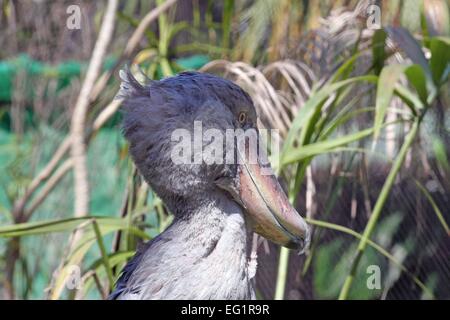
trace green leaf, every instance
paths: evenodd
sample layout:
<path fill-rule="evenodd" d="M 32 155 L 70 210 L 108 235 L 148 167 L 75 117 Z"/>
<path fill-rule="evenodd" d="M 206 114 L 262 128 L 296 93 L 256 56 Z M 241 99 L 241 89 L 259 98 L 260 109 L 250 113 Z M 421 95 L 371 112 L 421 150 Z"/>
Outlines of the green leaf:
<path fill-rule="evenodd" d="M 433 139 L 432 145 L 435 156 L 438 162 L 446 171 L 450 172 L 450 163 L 447 156 L 447 151 L 445 145 L 442 141 L 438 136 L 434 136 Z"/>
<path fill-rule="evenodd" d="M 339 113 L 336 117 L 329 122 L 327 126 L 320 135 L 320 140 L 324 140 L 325 139 L 333 133 L 337 128 L 356 116 L 362 114 L 375 111 L 375 107 L 360 108 L 350 112 L 348 110 L 346 105 Z M 352 106 L 352 104 L 348 105 Z"/>
<path fill-rule="evenodd" d="M 429 192 L 428 191 L 418 180 L 414 179 L 421 192 L 423 193 L 430 203 L 435 213 L 443 227 L 446 233 L 450 236 L 450 229 L 445 219 L 443 214 L 439 208 Z"/>
<path fill-rule="evenodd" d="M 130 232 L 144 239 L 149 239 L 149 236 L 142 231 L 134 227 L 129 227 L 125 219 L 121 218 L 112 218 L 87 216 L 87 217 L 49 220 L 16 224 L 4 226 L 0 226 L 0 236 L 5 238 L 26 236 L 44 234 L 58 232 L 68 232 L 84 225 L 90 225 L 90 222 L 95 218 L 102 233 L 125 229 L 129 229 Z M 95 238 L 94 236 L 90 240 Z"/>
<path fill-rule="evenodd" d="M 372 48 L 373 62 L 373 66 L 376 75 L 379 75 L 384 65 L 384 62 L 386 58 L 385 47 L 385 41 L 387 36 L 386 32 L 382 29 L 378 29 L 374 34 L 372 40 Z"/>
<path fill-rule="evenodd" d="M 134 256 L 136 252 L 133 250 L 129 250 L 131 251 L 119 251 L 108 255 L 108 257 L 111 267 L 114 267 L 121 263 L 125 262 L 130 258 Z M 103 259 L 99 258 L 90 265 L 86 270 L 94 270 L 98 273 L 100 273 L 101 269 L 102 269 Z"/>
<path fill-rule="evenodd" d="M 435 297 L 430 289 L 421 281 L 400 262 L 396 258 L 380 245 L 369 239 L 368 238 L 367 244 L 384 256 L 391 262 L 398 267 L 414 281 L 417 285 L 420 288 L 428 294 L 433 298 Z M 363 235 L 349 228 L 336 224 L 320 220 L 310 219 L 312 218 L 306 218 L 307 223 L 323 228 L 331 229 L 345 233 L 353 236 L 358 239 L 362 239 Z"/>
<path fill-rule="evenodd" d="M 94 217 L 82 217 L 78 218 L 72 218 L 55 220 L 51 220 L 32 222 L 23 223 L 5 226 L 0 226 L 0 237 L 12 237 L 33 235 L 50 233 L 54 232 L 58 232 L 71 231 L 85 222 L 92 219 Z M 118 225 L 123 224 L 123 219 L 111 218 L 98 217 L 98 223 L 103 226 L 112 225 Z"/>
<path fill-rule="evenodd" d="M 222 27 L 222 46 L 224 49 L 228 49 L 230 40 L 232 20 L 234 7 L 234 0 L 225 0 L 223 6 Z"/>
<path fill-rule="evenodd" d="M 398 83 L 395 87 L 395 94 L 402 99 L 402 100 L 410 109 L 414 116 L 416 116 L 418 112 L 418 110 L 420 110 L 424 107 L 422 101 L 407 88 L 402 85 Z"/>
<path fill-rule="evenodd" d="M 340 137 L 335 139 L 313 143 L 294 149 L 290 153 L 286 154 L 282 161 L 282 165 L 285 165 L 302 160 L 308 157 L 328 152 L 333 150 L 333 149 L 347 144 L 361 139 L 370 135 L 374 132 L 374 128 L 370 128 L 358 132 Z"/>
<path fill-rule="evenodd" d="M 423 43 L 425 47 L 429 48 L 430 43 L 429 42 L 429 30 L 427 20 L 425 13 L 423 2 L 420 9 L 420 22 L 422 31 L 423 39 Z"/>
<path fill-rule="evenodd" d="M 95 220 L 98 224 L 99 228 L 97 231 L 97 236 L 93 229 L 94 228 L 89 228 L 84 232 L 82 236 L 74 246 L 72 250 L 54 281 L 54 285 L 49 299 L 59 299 L 65 287 L 65 282 L 70 271 L 73 265 L 80 265 L 86 255 L 95 243 L 98 243 L 99 236 L 103 237 L 112 232 L 125 229 L 130 232 L 139 236 L 136 232 L 137 228 L 129 227 L 125 218 L 102 218 L 96 217 Z M 91 226 L 92 217 L 67 219 L 70 220 L 85 220 L 86 226 Z M 110 224 L 106 223 L 108 220 L 115 220 Z M 100 236 L 98 233 L 100 230 Z M 148 239 L 147 235 L 146 239 Z"/>
<path fill-rule="evenodd" d="M 407 67 L 407 65 L 396 64 L 394 65 L 389 65 L 382 69 L 380 76 L 378 80 L 376 102 L 376 108 L 374 126 L 374 133 L 375 139 L 378 137 L 383 123 L 386 112 L 391 100 L 394 93 L 395 85 Z"/>
<path fill-rule="evenodd" d="M 432 39 L 435 39 L 444 43 L 447 45 L 450 45 L 450 39 L 449 37 L 441 36 L 437 36 Z"/>
<path fill-rule="evenodd" d="M 450 72 L 450 39 L 442 37 L 433 37 L 430 42 L 430 49 L 431 53 L 430 66 L 433 80 L 435 84 L 439 87 L 441 83 L 445 82 Z"/>
<path fill-rule="evenodd" d="M 126 262 L 129 258 L 134 257 L 135 251 L 119 251 L 108 255 L 108 257 L 111 268 L 117 267 L 121 264 Z M 103 260 L 100 258 L 90 265 L 86 270 L 93 271 L 100 278 L 105 275 L 105 271 L 103 267 Z M 82 289 L 84 294 L 84 297 L 88 296 L 90 290 L 94 283 L 93 276 L 87 278 L 83 285 Z M 120 270 L 120 268 L 117 269 Z M 100 292 L 102 294 L 104 293 Z"/>
<path fill-rule="evenodd" d="M 311 120 L 321 107 L 321 106 L 330 95 L 337 90 L 354 83 L 361 82 L 376 82 L 377 77 L 372 75 L 366 75 L 345 80 L 332 84 L 328 84 L 311 96 L 295 117 L 285 142 L 281 156 L 281 163 L 288 163 L 282 159 L 289 154 L 292 148 L 296 148 L 304 144 L 305 135 L 308 130 L 303 130 L 297 147 L 293 145 L 300 129 L 305 126 L 312 126 Z"/>
<path fill-rule="evenodd" d="M 96 219 L 92 219 L 92 224 L 96 237 L 97 243 L 99 247 L 101 253 L 102 259 L 106 272 L 108 276 L 109 288 L 112 290 L 114 287 L 114 278 L 112 270 L 110 264 L 107 252 L 104 244 L 103 237 L 103 236 L 100 230 L 99 225 Z"/>
<path fill-rule="evenodd" d="M 409 66 L 405 71 L 405 73 L 409 81 L 416 90 L 421 101 L 425 104 L 427 103 L 427 96 L 428 98 L 426 79 L 425 73 L 422 67 L 416 64 Z"/>
<path fill-rule="evenodd" d="M 347 79 L 353 69 L 356 59 L 362 54 L 358 52 L 354 54 L 341 65 L 336 71 L 330 79 L 329 84 L 334 83 L 340 80 L 344 80 Z"/>

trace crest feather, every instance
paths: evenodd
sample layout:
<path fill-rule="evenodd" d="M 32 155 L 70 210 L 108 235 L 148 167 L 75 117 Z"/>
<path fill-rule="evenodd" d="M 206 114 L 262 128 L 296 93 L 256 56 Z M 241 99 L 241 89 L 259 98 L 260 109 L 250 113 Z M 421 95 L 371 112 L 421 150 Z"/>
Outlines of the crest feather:
<path fill-rule="evenodd" d="M 132 97 L 136 95 L 146 95 L 145 84 L 140 83 L 133 75 L 128 66 L 123 67 L 125 68 L 119 71 L 119 75 L 121 82 L 120 88 L 116 96 L 116 99 L 126 99 Z M 150 79 L 145 78 L 147 83 Z M 149 92 L 146 93 L 149 94 Z"/>

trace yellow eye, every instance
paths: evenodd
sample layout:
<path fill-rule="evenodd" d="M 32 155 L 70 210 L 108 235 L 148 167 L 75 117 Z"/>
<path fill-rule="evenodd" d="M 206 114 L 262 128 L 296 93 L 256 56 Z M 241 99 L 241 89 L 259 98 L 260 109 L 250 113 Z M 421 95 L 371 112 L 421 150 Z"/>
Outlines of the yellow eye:
<path fill-rule="evenodd" d="M 243 124 L 246 120 L 246 114 L 243 112 L 242 111 L 239 115 L 238 122 L 239 120 L 239 123 Z"/>

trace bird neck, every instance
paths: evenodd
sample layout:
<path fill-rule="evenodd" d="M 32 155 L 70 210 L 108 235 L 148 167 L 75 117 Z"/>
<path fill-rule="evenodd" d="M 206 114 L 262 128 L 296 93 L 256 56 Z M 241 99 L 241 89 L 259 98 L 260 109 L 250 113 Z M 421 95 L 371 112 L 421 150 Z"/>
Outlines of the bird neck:
<path fill-rule="evenodd" d="M 206 196 L 186 204 L 184 210 L 183 214 L 176 218 L 173 224 L 173 228 L 177 230 L 181 238 L 193 248 L 198 248 L 204 257 L 217 252 L 223 253 L 225 257 L 232 253 L 238 253 L 246 257 L 247 249 L 247 231 L 246 222 L 242 210 L 236 203 L 220 192 L 211 192 Z"/>
<path fill-rule="evenodd" d="M 192 279 L 194 288 L 198 286 L 195 282 L 202 283 L 202 291 L 205 298 L 228 299 L 250 299 L 253 295 L 253 289 L 250 282 L 247 249 L 247 237 L 248 233 L 243 213 L 240 207 L 226 196 L 217 193 L 208 195 L 208 199 L 197 201 L 195 205 L 186 205 L 186 211 L 182 216 L 175 219 L 167 231 L 173 241 L 167 242 L 168 246 L 174 245 L 173 249 L 182 255 L 177 261 L 170 261 L 173 263 L 184 264 L 177 267 L 185 270 L 184 275 L 187 280 Z M 166 247 L 166 251 L 171 249 Z"/>

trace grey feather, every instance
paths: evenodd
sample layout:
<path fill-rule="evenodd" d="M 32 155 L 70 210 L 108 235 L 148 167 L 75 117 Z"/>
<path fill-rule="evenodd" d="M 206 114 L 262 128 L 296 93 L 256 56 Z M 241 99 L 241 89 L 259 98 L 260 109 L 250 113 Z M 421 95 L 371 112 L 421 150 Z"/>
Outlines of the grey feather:
<path fill-rule="evenodd" d="M 194 121 L 202 121 L 204 129 L 214 128 L 225 131 L 236 126 L 235 120 L 242 107 L 247 108 L 251 117 L 257 119 L 251 98 L 240 88 L 231 82 L 212 75 L 190 72 L 186 72 L 174 77 L 141 85 L 128 70 L 119 72 L 122 82 L 119 96 L 123 98 L 123 132 L 130 145 L 130 153 L 140 173 L 162 200 L 175 217 L 174 221 L 164 232 L 141 248 L 125 267 L 110 299 L 252 299 L 254 295 L 248 270 L 247 227 L 241 207 L 226 193 L 214 184 L 218 178 L 227 177 L 231 180 L 236 176 L 237 166 L 232 164 L 213 165 L 195 164 L 173 165 L 170 155 L 174 142 L 170 140 L 173 130 L 183 128 L 192 131 Z"/>

